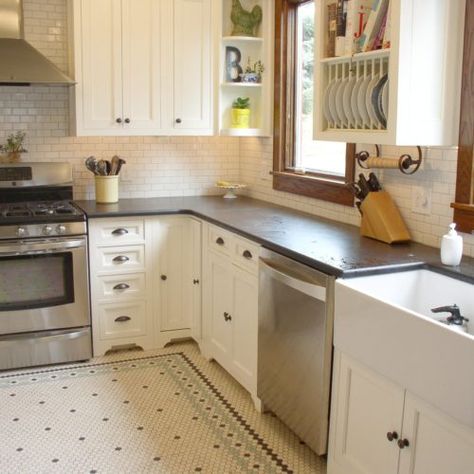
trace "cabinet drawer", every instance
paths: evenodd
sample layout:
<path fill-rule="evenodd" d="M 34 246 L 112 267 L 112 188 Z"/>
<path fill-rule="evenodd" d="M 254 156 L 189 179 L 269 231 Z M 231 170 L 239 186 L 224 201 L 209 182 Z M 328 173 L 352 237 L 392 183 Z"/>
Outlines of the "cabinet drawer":
<path fill-rule="evenodd" d="M 146 286 L 145 273 L 137 273 L 135 274 L 113 275 L 102 276 L 95 279 L 95 283 L 93 291 L 96 299 L 102 299 L 145 298 Z"/>
<path fill-rule="evenodd" d="M 107 248 L 97 248 L 95 253 L 98 261 L 92 263 L 93 264 L 97 272 L 115 272 L 115 273 L 132 270 L 144 270 L 145 266 L 145 253 L 143 245 L 137 245 L 135 246 L 130 246 Z"/>
<path fill-rule="evenodd" d="M 97 305 L 95 309 L 95 314 L 93 318 L 98 320 L 99 324 L 99 339 L 113 339 L 146 335 L 147 331 L 146 303 L 142 301 L 137 302 Z"/>
<path fill-rule="evenodd" d="M 94 221 L 90 227 L 90 233 L 92 242 L 96 245 L 120 245 L 138 243 L 144 243 L 144 219 L 132 220 L 122 220 L 118 219 L 108 220 L 104 220 Z"/>
<path fill-rule="evenodd" d="M 232 250 L 234 242 L 234 239 L 231 233 L 224 230 L 218 227 L 210 225 L 209 227 L 208 240 L 208 245 L 209 249 L 217 250 L 218 252 L 223 253 L 230 256 L 232 254 Z"/>
<path fill-rule="evenodd" d="M 259 246 L 242 239 L 236 237 L 235 241 L 233 257 L 233 263 L 242 268 L 248 270 L 253 273 L 258 273 Z"/>

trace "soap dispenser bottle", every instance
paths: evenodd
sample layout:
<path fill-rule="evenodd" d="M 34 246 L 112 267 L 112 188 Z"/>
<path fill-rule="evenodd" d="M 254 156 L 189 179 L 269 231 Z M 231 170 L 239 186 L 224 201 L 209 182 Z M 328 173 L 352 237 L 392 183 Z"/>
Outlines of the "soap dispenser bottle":
<path fill-rule="evenodd" d="M 450 228 L 449 232 L 442 237 L 441 248 L 441 261 L 444 265 L 455 266 L 459 265 L 461 261 L 463 248 L 463 240 L 461 236 L 457 234 L 456 229 L 455 231 L 456 223 L 450 224 Z"/>

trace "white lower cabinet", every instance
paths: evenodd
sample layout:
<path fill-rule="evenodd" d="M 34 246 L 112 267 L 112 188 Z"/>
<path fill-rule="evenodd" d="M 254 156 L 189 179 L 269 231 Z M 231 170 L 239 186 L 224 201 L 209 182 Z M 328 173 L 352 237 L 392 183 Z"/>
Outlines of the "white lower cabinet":
<path fill-rule="evenodd" d="M 346 355 L 336 350 L 334 361 L 330 438 L 328 461 L 328 474 L 464 474 L 472 474 L 474 463 L 474 430 L 460 424 L 392 382 L 355 361 Z"/>
<path fill-rule="evenodd" d="M 89 243 L 91 286 L 91 305 L 94 355 L 101 355 L 110 349 L 122 346 L 136 345 L 146 349 L 162 347 L 173 339 L 192 336 L 199 341 L 201 320 L 201 279 L 200 275 L 201 257 L 201 223 L 190 216 L 172 216 L 148 217 L 139 219 L 119 218 L 89 219 Z"/>
<path fill-rule="evenodd" d="M 258 302 L 258 266 L 252 267 L 250 260 L 258 261 L 258 246 L 214 226 L 206 225 L 203 242 L 207 242 L 203 249 L 203 275 L 204 279 L 203 296 L 203 354 L 210 359 L 214 359 L 238 381 L 242 386 L 248 390 L 258 406 L 256 394 L 257 358 Z M 246 267 L 238 265 L 240 258 L 245 258 L 247 263 Z M 239 254 L 245 252 L 246 257 Z"/>

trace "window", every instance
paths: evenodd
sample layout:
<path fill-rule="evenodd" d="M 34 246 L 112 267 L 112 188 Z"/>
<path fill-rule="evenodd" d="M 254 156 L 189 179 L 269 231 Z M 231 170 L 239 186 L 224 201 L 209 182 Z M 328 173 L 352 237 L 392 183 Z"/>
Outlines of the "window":
<path fill-rule="evenodd" d="M 315 141 L 312 139 L 313 129 L 313 84 L 314 62 L 314 1 L 306 0 L 276 0 L 275 37 L 275 88 L 274 171 L 273 184 L 275 189 L 304 195 L 352 206 L 354 198 L 344 184 L 353 180 L 355 146 L 343 143 Z"/>
<path fill-rule="evenodd" d="M 457 224 L 458 230 L 469 233 L 474 232 L 474 111 L 474 49 L 472 40 L 474 32 L 474 0 L 467 0 L 466 7 L 464 41 L 463 68 L 461 94 L 461 110 L 459 140 L 457 172 L 456 193 L 455 202 L 451 205 L 454 209 L 454 220 Z"/>

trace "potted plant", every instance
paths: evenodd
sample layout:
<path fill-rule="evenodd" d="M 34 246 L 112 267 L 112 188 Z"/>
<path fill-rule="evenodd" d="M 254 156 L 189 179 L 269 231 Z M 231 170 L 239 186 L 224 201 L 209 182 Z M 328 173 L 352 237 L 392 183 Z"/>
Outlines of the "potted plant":
<path fill-rule="evenodd" d="M 245 69 L 244 73 L 241 74 L 242 82 L 247 83 L 261 83 L 262 79 L 262 73 L 265 71 L 263 63 L 259 60 L 255 62 L 252 67 L 251 60 L 249 56 L 247 65 Z"/>
<path fill-rule="evenodd" d="M 238 97 L 232 104 L 232 128 L 249 128 L 250 116 L 250 99 L 247 97 Z"/>
<path fill-rule="evenodd" d="M 0 146 L 0 153 L 5 154 L 7 162 L 15 162 L 20 160 L 20 154 L 27 152 L 23 145 L 27 133 L 23 131 L 19 131 L 11 134 L 7 137 L 7 142 Z"/>

